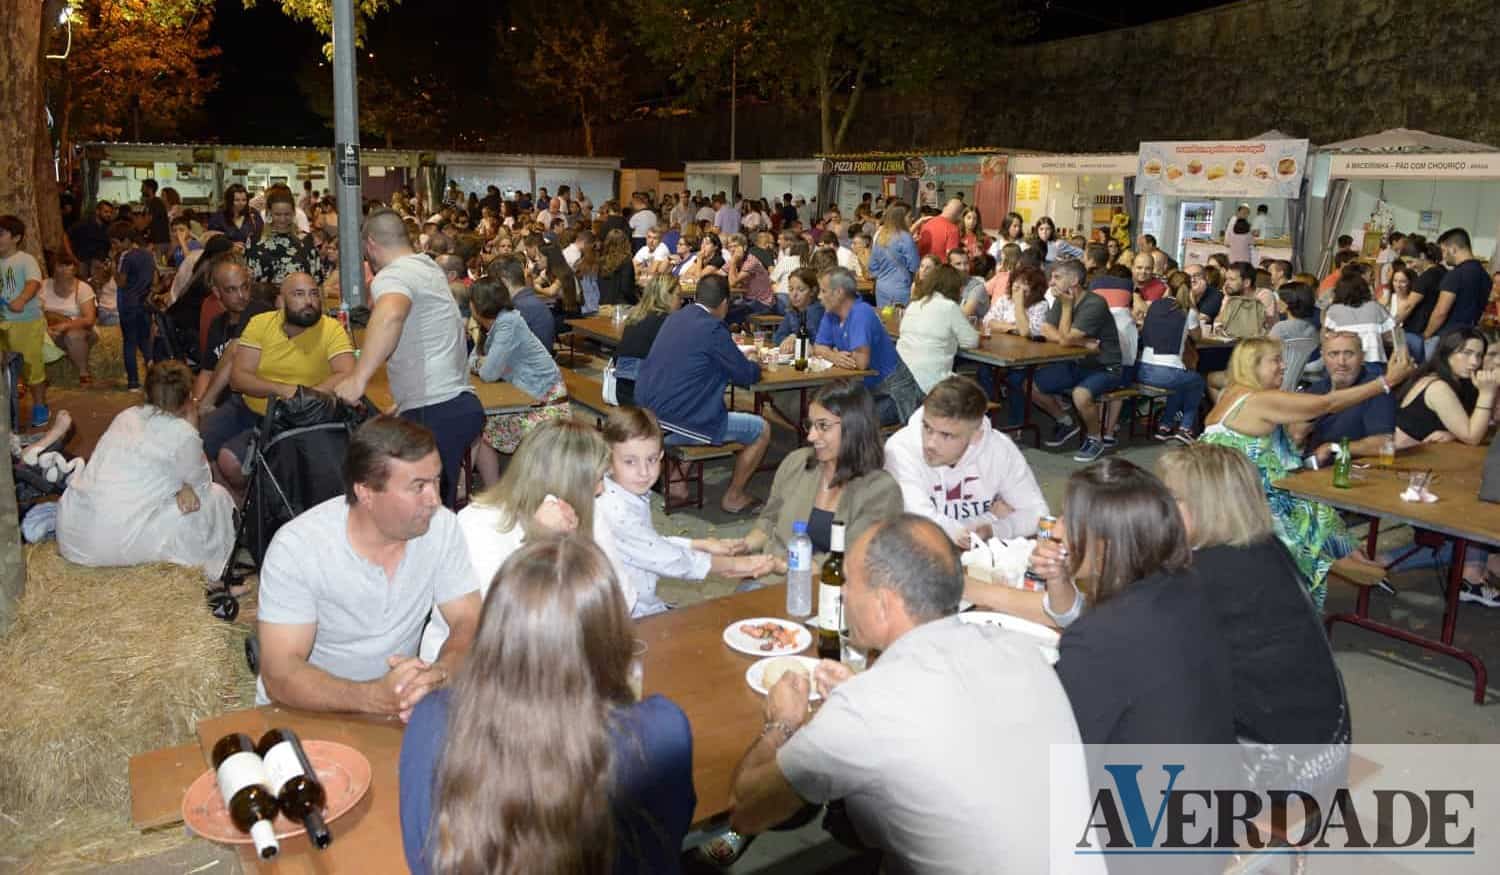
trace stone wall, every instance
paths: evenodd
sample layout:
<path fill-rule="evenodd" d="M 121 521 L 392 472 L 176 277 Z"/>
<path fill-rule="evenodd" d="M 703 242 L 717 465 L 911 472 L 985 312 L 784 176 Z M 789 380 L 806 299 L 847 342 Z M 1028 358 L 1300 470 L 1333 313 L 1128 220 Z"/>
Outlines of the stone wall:
<path fill-rule="evenodd" d="M 1500 145 L 1500 101 L 1489 95 L 1500 74 L 1500 3 L 1495 0 L 1247 0 L 1236 4 L 1126 30 L 991 52 L 976 50 L 976 69 L 994 76 L 980 93 L 967 99 L 870 93 L 853 125 L 843 151 L 937 150 L 976 146 L 1064 151 L 1125 151 L 1148 139 L 1248 138 L 1271 128 L 1320 143 L 1406 126 Z M 596 132 L 598 154 L 623 156 L 627 166 L 679 167 L 685 160 L 721 160 L 728 156 L 729 123 L 727 109 L 713 114 L 663 118 L 612 125 Z M 746 160 L 805 157 L 820 150 L 816 107 L 741 106 L 737 155 Z M 576 152 L 582 139 L 578 131 L 530 131 L 511 151 Z"/>

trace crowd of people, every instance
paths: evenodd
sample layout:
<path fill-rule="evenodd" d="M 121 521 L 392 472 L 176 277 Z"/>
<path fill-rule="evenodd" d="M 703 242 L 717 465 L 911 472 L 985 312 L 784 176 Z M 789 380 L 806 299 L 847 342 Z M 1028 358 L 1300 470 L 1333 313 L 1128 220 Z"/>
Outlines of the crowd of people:
<path fill-rule="evenodd" d="M 1328 462 L 1342 444 L 1369 455 L 1440 441 L 1483 442 L 1500 388 L 1500 346 L 1481 327 L 1495 286 L 1460 228 L 1429 242 L 1397 234 L 1372 266 L 1341 250 L 1329 280 L 1221 257 L 1182 269 L 1144 233 L 1129 249 L 1007 214 L 992 236 L 975 208 L 956 198 L 909 221 L 909 205 L 870 198 L 852 215 L 715 194 L 593 203 L 581 192 L 460 195 L 426 206 L 402 191 L 359 218 L 369 300 L 358 350 L 338 313 L 337 212 L 325 197 L 230 187 L 208 221 L 161 198 L 150 180 L 129 219 L 106 202 L 69 230 L 70 251 L 51 254 L 51 277 L 21 248 L 25 225 L 0 216 L 6 348 L 22 355 L 36 426 L 49 420 L 39 347 L 50 336 L 86 378 L 95 325 L 119 321 L 130 389 L 146 356 L 142 403 L 119 414 L 60 503 L 57 538 L 64 557 L 90 566 L 173 560 L 217 577 L 230 557 L 250 438 L 272 401 L 320 391 L 356 406 L 382 373 L 396 407 L 354 430 L 342 462 L 343 494 L 306 509 L 276 532 L 259 571 L 259 701 L 310 710 L 367 712 L 408 721 L 400 765 L 402 830 L 412 871 L 673 871 L 693 813 L 692 728 L 678 703 L 631 691 L 632 619 L 672 609 L 657 582 L 725 576 L 752 588 L 784 574 L 793 533 L 804 527 L 818 561 L 835 548 L 835 524 L 847 534 L 845 614 L 851 644 L 881 655 L 866 672 L 823 661 L 810 679 L 790 672 L 768 692 L 763 726 L 733 777 L 731 825 L 745 835 L 806 819 L 808 808 L 838 801 L 860 846 L 885 855 L 892 871 L 1038 871 L 1050 862 L 1046 793 L 1088 807 L 1082 759 L 1054 784 L 1035 746 L 1054 742 L 1242 744 L 1247 774 L 1288 767 L 1277 746 L 1313 746 L 1299 779 L 1318 781 L 1341 769 L 1352 732 L 1348 704 L 1320 622 L 1330 566 L 1342 557 L 1367 562 L 1334 510 L 1275 486 L 1291 469 Z M 1003 394 L 1012 424 L 1032 405 L 1055 422 L 1048 447 L 1081 441 L 1054 532 L 1032 555 L 1045 613 L 1062 631 L 1055 670 L 1014 634 L 957 620 L 960 600 L 993 605 L 998 585 L 965 579 L 958 555 L 976 540 L 1032 535 L 1052 509 L 1015 441 L 991 423 L 991 399 Z M 780 459 L 764 499 L 752 483 L 771 449 L 773 422 L 726 405 L 725 388 L 759 383 L 760 360 L 741 351 L 730 327 L 770 313 L 783 316 L 772 343 L 787 350 L 803 334 L 817 358 L 870 375 L 824 383 L 808 406 L 805 444 Z M 744 538 L 681 538 L 656 531 L 649 506 L 671 446 L 738 443 L 722 510 L 756 517 Z M 566 319 L 619 307 L 624 328 L 612 371 L 618 403 L 600 428 L 574 419 L 554 346 Z M 1032 381 L 955 373 L 957 352 L 1004 332 L 1084 350 L 1085 358 L 1039 368 Z M 1151 472 L 1109 453 L 1122 413 L 1102 396 L 1138 382 L 1168 392 L 1156 439 L 1173 444 Z M 486 416 L 470 377 L 511 382 L 537 400 L 526 412 Z M 1500 608 L 1482 556 L 1463 586 L 1464 600 Z M 458 485 L 468 456 L 481 483 L 460 507 Z M 808 685 L 825 697 L 813 720 Z"/>

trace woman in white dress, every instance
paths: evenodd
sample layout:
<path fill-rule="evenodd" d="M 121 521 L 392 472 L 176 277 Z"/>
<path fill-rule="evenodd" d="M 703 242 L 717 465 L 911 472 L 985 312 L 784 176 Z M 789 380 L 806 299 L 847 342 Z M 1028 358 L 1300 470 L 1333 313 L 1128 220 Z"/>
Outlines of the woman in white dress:
<path fill-rule="evenodd" d="M 170 360 L 151 365 L 145 380 L 145 402 L 119 413 L 99 441 L 83 472 L 72 478 L 59 503 L 57 525 L 58 550 L 66 560 L 86 566 L 111 567 L 162 561 L 200 568 L 206 579 L 218 579 L 228 561 L 234 543 L 233 500 L 223 487 L 213 483 L 197 426 L 197 405 L 192 397 L 193 375 L 183 363 Z"/>

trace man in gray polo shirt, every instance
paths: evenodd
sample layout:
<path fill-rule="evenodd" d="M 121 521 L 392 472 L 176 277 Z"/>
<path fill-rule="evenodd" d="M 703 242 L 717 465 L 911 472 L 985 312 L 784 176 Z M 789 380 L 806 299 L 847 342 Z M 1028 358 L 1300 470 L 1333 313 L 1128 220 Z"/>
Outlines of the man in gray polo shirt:
<path fill-rule="evenodd" d="M 949 537 L 931 520 L 908 514 L 872 527 L 853 544 L 845 563 L 844 616 L 854 645 L 883 651 L 873 668 L 856 676 L 840 663 L 821 661 L 813 678 L 827 699 L 814 719 L 809 719 L 808 680 L 789 671 L 769 693 L 764 729 L 741 763 L 733 780 L 731 826 L 740 833 L 761 832 L 787 819 L 806 804 L 842 799 L 861 842 L 884 852 L 885 871 L 936 873 L 1104 872 L 1102 859 L 1074 857 L 1069 846 L 1051 844 L 1048 825 L 1049 800 L 1085 814 L 1090 802 L 1082 748 L 1048 750 L 1051 744 L 1081 744 L 1067 695 L 1033 639 L 998 627 L 964 624 L 954 617 L 963 589 L 963 573 Z"/>
<path fill-rule="evenodd" d="M 464 538 L 453 513 L 439 505 L 440 463 L 432 432 L 406 420 L 383 415 L 367 422 L 355 432 L 344 460 L 345 495 L 319 504 L 284 525 L 274 537 L 261 568 L 258 625 L 261 652 L 257 704 L 278 703 L 307 710 L 360 712 L 407 717 L 423 696 L 446 683 L 462 663 L 477 626 L 481 603 Z M 452 631 L 437 659 L 429 664 L 417 657 L 421 632 L 435 606 Z"/>

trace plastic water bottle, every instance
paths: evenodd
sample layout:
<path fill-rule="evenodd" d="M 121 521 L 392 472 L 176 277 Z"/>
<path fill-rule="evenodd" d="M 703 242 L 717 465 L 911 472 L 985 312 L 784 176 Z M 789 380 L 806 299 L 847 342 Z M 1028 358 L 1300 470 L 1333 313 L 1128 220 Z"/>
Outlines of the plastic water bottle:
<path fill-rule="evenodd" d="M 788 616 L 796 618 L 804 618 L 812 615 L 812 561 L 813 547 L 810 539 L 806 532 L 807 525 L 806 521 L 796 521 L 793 525 L 793 538 L 788 548 L 787 567 L 787 598 L 786 609 Z"/>

